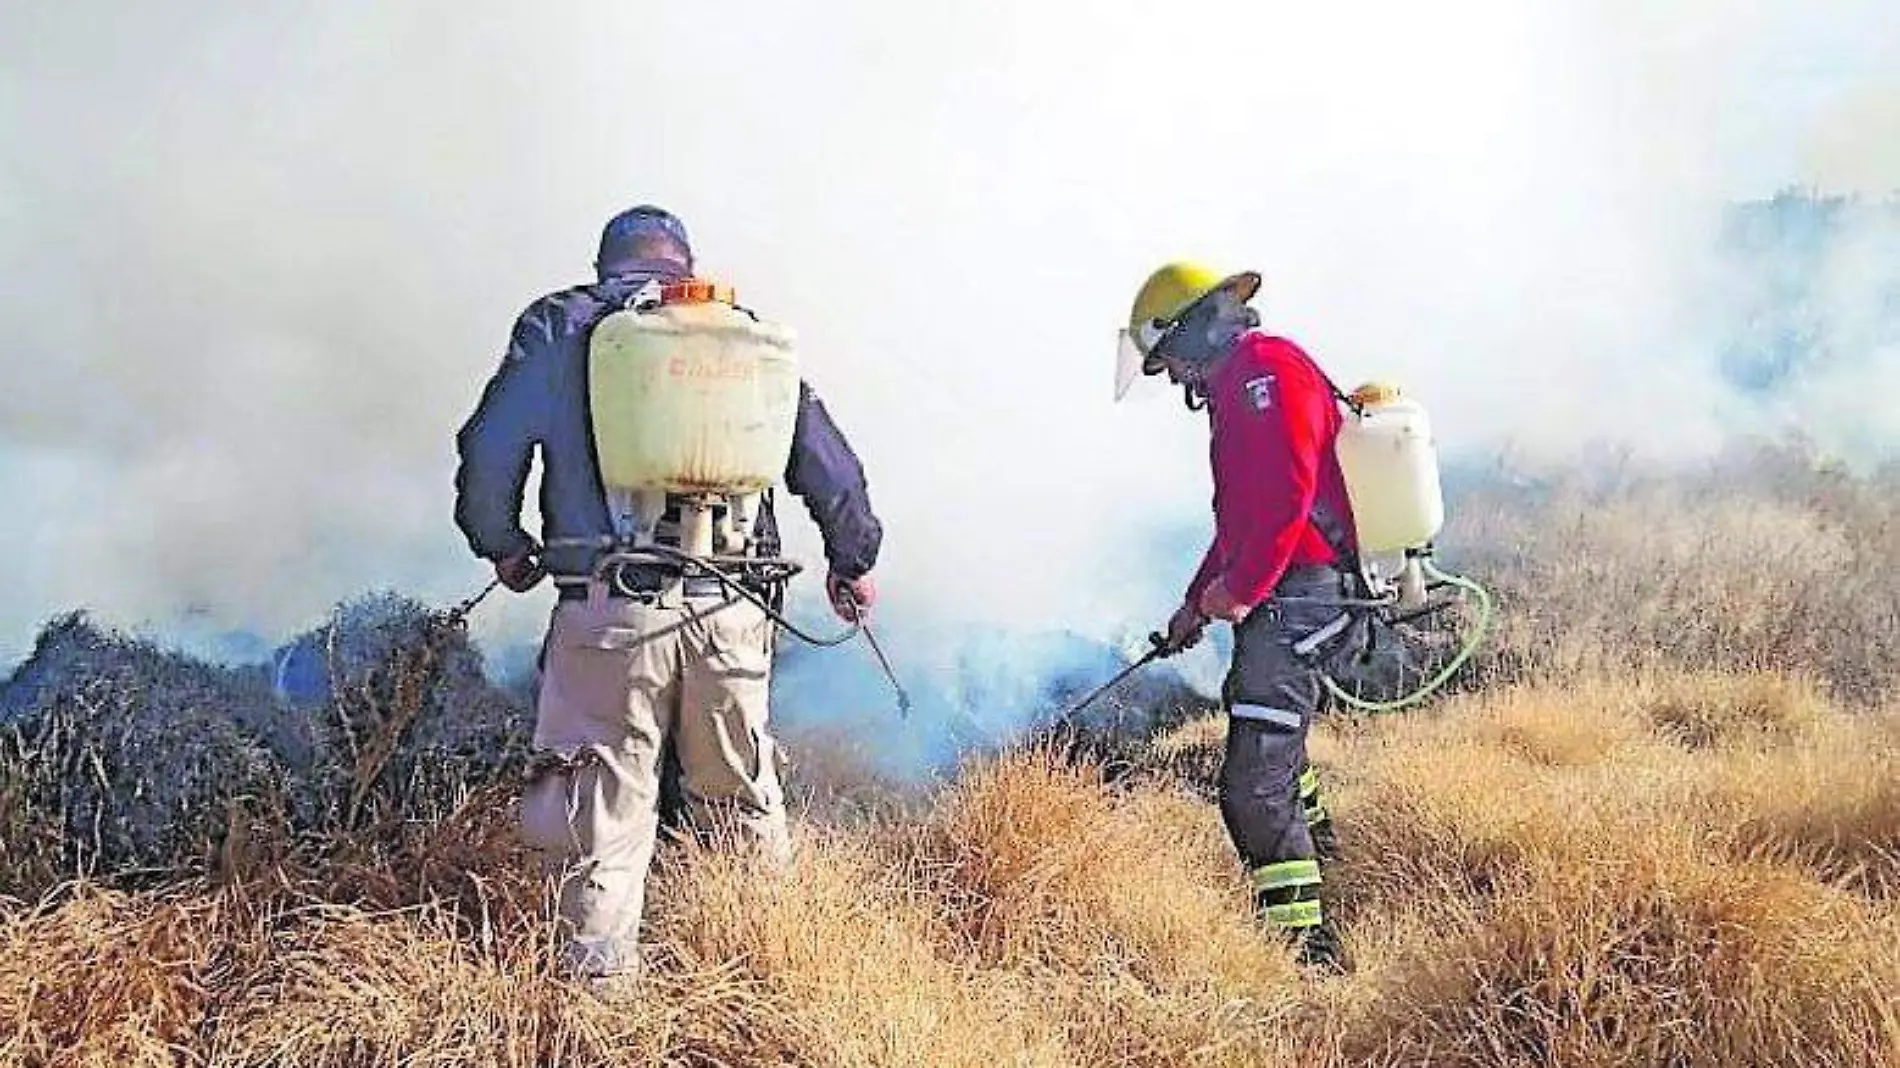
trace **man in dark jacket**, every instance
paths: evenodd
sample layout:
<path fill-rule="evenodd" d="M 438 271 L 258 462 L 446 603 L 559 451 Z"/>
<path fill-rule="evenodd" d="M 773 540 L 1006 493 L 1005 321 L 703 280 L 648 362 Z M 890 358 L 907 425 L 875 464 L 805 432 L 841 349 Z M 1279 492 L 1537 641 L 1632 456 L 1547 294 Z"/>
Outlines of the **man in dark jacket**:
<path fill-rule="evenodd" d="M 603 231 L 596 266 L 599 281 L 542 297 L 520 314 L 504 358 L 458 438 L 455 518 L 475 554 L 491 562 L 504 586 L 523 593 L 551 574 L 561 590 L 544 645 L 534 741 L 539 757 L 523 797 L 522 830 L 563 875 L 556 908 L 567 932 L 567 963 L 578 976 L 603 979 L 635 968 L 645 880 L 656 840 L 662 753 L 676 752 L 688 819 L 707 836 L 736 840 L 783 862 L 791 851 L 766 706 L 775 626 L 758 607 L 731 598 L 715 581 L 656 567 L 625 569 L 611 586 L 593 580 L 599 549 L 587 547 L 611 538 L 613 527 L 593 448 L 587 384 L 588 343 L 593 327 L 652 282 L 671 283 L 692 276 L 693 256 L 683 224 L 662 209 L 642 205 L 613 218 Z M 871 575 L 883 539 L 859 461 L 809 384 L 802 384 L 795 434 L 784 477 L 787 490 L 800 497 L 822 534 L 828 566 L 827 594 L 840 615 L 849 618 L 876 601 Z M 521 528 L 522 495 L 536 450 L 541 458 L 541 543 Z M 761 556 L 777 552 L 779 528 L 768 497 L 753 534 Z"/>

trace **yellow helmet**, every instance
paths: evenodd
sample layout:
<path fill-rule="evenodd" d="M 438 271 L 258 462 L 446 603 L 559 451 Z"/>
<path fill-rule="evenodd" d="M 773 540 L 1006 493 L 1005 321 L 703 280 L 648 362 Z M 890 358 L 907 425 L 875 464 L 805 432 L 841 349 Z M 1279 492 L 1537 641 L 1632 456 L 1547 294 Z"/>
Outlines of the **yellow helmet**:
<path fill-rule="evenodd" d="M 1149 275 L 1138 292 L 1131 307 L 1127 329 L 1123 330 L 1116 395 L 1118 399 L 1125 393 L 1137 369 L 1144 375 L 1157 374 L 1164 368 L 1154 349 L 1186 313 L 1212 293 L 1231 289 L 1243 303 L 1253 298 L 1262 283 L 1260 275 L 1252 271 L 1226 275 L 1197 262 L 1177 261 L 1163 265 Z"/>

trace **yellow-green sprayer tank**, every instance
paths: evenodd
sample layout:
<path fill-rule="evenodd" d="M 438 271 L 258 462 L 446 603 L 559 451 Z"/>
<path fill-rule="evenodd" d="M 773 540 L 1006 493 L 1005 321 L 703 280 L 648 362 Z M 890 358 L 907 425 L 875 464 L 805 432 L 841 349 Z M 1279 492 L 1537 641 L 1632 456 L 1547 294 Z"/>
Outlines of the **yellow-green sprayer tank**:
<path fill-rule="evenodd" d="M 703 283 L 667 287 L 665 304 L 645 309 L 629 308 L 610 314 L 597 325 L 590 340 L 589 391 L 597 458 L 605 489 L 617 491 L 748 495 L 768 488 L 783 475 L 791 447 L 799 403 L 800 378 L 791 331 L 732 306 L 729 295 Z"/>

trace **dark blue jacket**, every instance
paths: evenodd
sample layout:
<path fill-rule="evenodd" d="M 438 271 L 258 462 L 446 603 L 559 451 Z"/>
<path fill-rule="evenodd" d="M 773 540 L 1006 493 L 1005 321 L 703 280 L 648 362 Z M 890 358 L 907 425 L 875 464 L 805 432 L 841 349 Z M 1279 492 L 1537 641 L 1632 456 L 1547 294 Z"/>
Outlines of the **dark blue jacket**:
<path fill-rule="evenodd" d="M 676 279 L 672 265 L 649 263 L 633 272 L 546 296 L 530 305 L 516 321 L 508 351 L 485 389 L 476 410 L 458 433 L 455 518 L 475 555 L 490 559 L 514 555 L 535 544 L 521 525 L 522 498 L 536 447 L 543 461 L 540 506 L 544 529 L 541 542 L 607 537 L 612 529 L 594 452 L 587 388 L 588 339 L 594 326 L 653 278 Z M 810 386 L 803 383 L 793 445 L 784 478 L 786 488 L 801 498 L 822 534 L 828 566 L 842 578 L 856 579 L 874 567 L 882 540 L 882 526 L 872 511 L 862 465 Z M 565 547 L 546 550 L 542 562 L 555 574 L 582 575 L 591 572 L 592 551 Z M 777 523 L 768 499 L 755 533 L 768 553 L 779 545 Z"/>

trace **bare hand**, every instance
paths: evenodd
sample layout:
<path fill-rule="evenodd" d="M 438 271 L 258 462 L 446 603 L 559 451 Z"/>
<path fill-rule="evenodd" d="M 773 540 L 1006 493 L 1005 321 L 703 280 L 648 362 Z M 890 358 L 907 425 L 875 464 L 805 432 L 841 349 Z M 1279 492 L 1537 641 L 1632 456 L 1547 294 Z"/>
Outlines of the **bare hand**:
<path fill-rule="evenodd" d="M 547 575 L 536 558 L 535 550 L 531 549 L 514 555 L 493 561 L 494 569 L 498 580 L 511 591 L 519 593 L 526 592 L 538 584 Z"/>
<path fill-rule="evenodd" d="M 1207 620 L 1194 605 L 1183 604 L 1168 621 L 1165 645 L 1170 653 L 1184 651 L 1198 645 L 1204 634 Z"/>
<path fill-rule="evenodd" d="M 826 580 L 827 594 L 835 613 L 846 622 L 854 622 L 870 616 L 870 610 L 877 600 L 877 587 L 871 576 L 865 575 L 853 580 L 845 580 L 834 574 L 829 574 Z"/>

